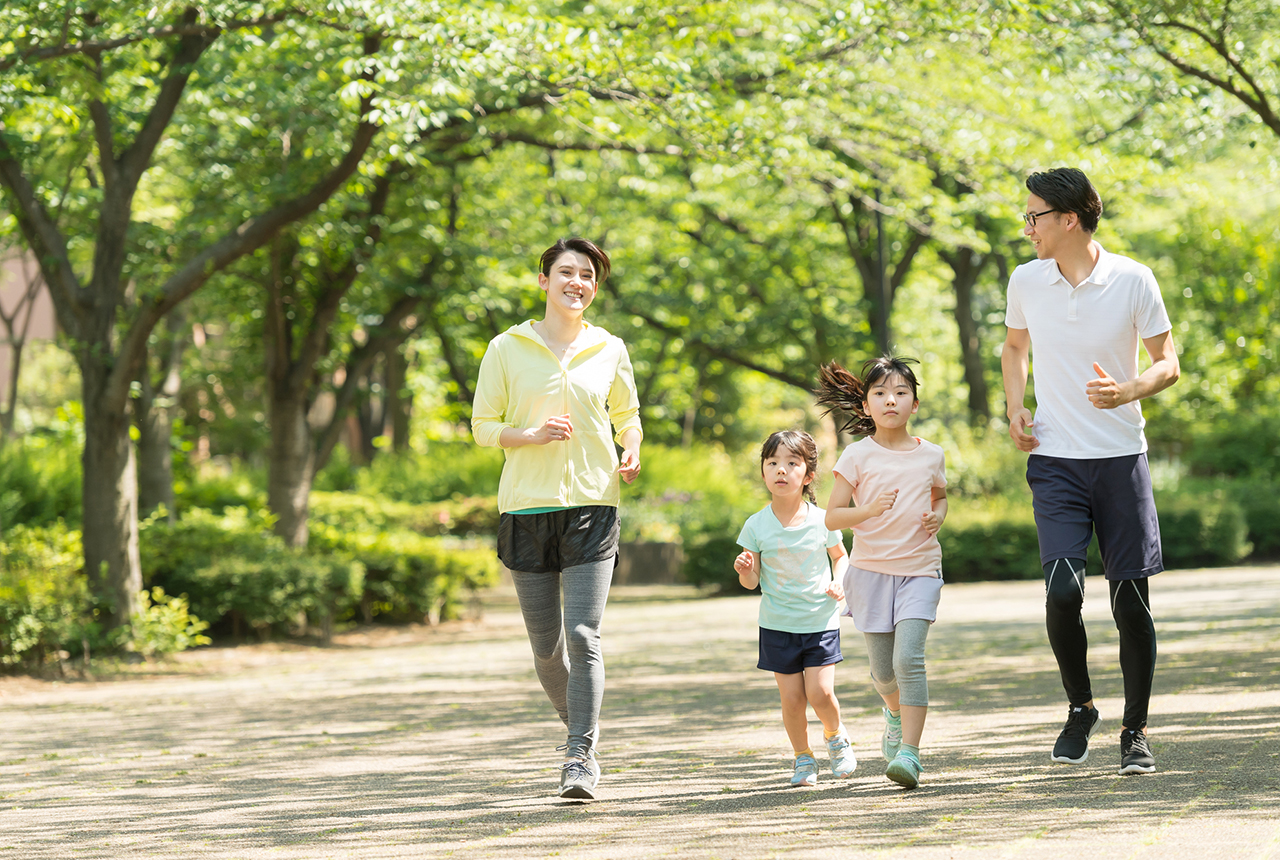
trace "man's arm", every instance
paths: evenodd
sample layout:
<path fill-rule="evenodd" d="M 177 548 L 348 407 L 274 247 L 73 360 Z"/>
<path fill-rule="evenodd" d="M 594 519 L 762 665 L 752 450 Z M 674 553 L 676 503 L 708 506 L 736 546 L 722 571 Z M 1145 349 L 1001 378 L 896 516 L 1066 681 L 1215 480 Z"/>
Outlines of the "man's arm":
<path fill-rule="evenodd" d="M 1086 393 L 1095 407 L 1101 409 L 1111 409 L 1120 405 L 1149 397 L 1173 385 L 1180 377 L 1180 366 L 1171 330 L 1142 340 L 1152 363 L 1151 367 L 1134 379 L 1122 383 L 1115 380 L 1095 361 L 1094 369 L 1100 376 L 1086 385 Z"/>
<path fill-rule="evenodd" d="M 1002 373 L 1009 424 L 1009 434 L 1020 451 L 1029 452 L 1038 446 L 1040 442 L 1027 431 L 1033 426 L 1032 413 L 1024 404 L 1029 369 L 1030 341 L 1028 329 L 1007 328 L 1007 335 L 1001 355 Z"/>

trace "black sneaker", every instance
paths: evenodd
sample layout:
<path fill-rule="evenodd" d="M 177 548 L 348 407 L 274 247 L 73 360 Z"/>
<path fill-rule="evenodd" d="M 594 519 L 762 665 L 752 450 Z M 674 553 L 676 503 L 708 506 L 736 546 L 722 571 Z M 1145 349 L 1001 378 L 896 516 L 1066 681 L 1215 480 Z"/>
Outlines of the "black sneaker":
<path fill-rule="evenodd" d="M 1151 773 L 1155 771 L 1155 763 L 1143 730 L 1139 729 L 1132 730 L 1124 729 L 1120 736 L 1121 760 L 1120 774 Z"/>
<path fill-rule="evenodd" d="M 1084 762 L 1088 757 L 1089 738 L 1101 728 L 1101 720 L 1098 710 L 1092 707 L 1072 706 L 1065 725 L 1054 747 L 1051 759 L 1056 762 L 1076 764 Z"/>

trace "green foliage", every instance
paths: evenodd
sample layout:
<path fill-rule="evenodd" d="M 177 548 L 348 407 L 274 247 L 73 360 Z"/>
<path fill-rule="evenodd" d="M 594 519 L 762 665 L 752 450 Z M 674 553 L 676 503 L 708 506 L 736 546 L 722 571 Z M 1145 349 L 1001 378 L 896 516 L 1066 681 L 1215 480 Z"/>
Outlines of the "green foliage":
<path fill-rule="evenodd" d="M 1233 478 L 1260 479 L 1280 475 L 1280 411 L 1273 408 L 1247 414 L 1232 413 L 1222 415 L 1205 429 L 1193 429 L 1182 460 L 1193 474 L 1204 476 L 1220 475 Z"/>
<path fill-rule="evenodd" d="M 142 565 L 146 581 L 170 594 L 184 595 L 195 615 L 237 632 L 243 623 L 263 638 L 274 632 L 304 632 L 308 621 L 327 630 L 334 621 L 353 616 L 363 588 L 363 566 L 345 555 L 315 555 L 292 549 L 269 531 L 270 518 L 264 514 L 252 515 L 243 509 L 229 508 L 220 515 L 198 509 L 189 511 L 175 524 L 152 520 L 142 531 Z"/>
<path fill-rule="evenodd" d="M 1247 538 L 1252 547 L 1252 559 L 1280 559 L 1280 485 L 1274 477 L 1233 484 L 1232 497 L 1242 511 L 1247 528 Z"/>
<path fill-rule="evenodd" d="M 468 441 L 431 441 L 426 443 L 424 452 L 385 453 L 375 458 L 368 468 L 361 470 L 352 482 L 358 492 L 368 495 L 380 495 L 396 501 L 421 503 L 475 496 L 495 496 L 505 459 L 500 448 L 484 448 Z"/>
<path fill-rule="evenodd" d="M 684 549 L 685 561 L 682 571 L 686 581 L 696 586 L 716 586 L 720 592 L 743 592 L 732 562 L 742 550 L 734 537 L 721 535 L 703 538 L 691 544 L 686 544 Z"/>
<path fill-rule="evenodd" d="M 432 622 L 458 617 L 463 591 L 473 592 L 497 584 L 498 562 L 492 549 L 461 546 L 445 539 L 426 537 L 402 529 L 367 531 L 315 523 L 311 529 L 310 548 L 315 552 L 349 556 L 358 560 L 365 570 L 361 608 L 366 621 L 377 619 L 399 622 Z"/>
<path fill-rule="evenodd" d="M 7 531 L 0 540 L 0 667 L 34 669 L 58 661 L 58 651 L 80 651 L 82 638 L 96 635 L 92 619 L 92 604 L 84 571 L 79 533 L 60 523 L 46 528 L 35 528 L 19 525 Z"/>
<path fill-rule="evenodd" d="M 198 475 L 175 475 L 174 486 L 175 501 L 179 514 L 189 509 L 197 508 L 219 513 L 229 508 L 244 508 L 248 510 L 260 510 L 265 507 L 266 494 L 259 486 L 260 479 L 242 466 L 222 471 L 206 470 Z"/>
<path fill-rule="evenodd" d="M 1156 494 L 1165 567 L 1172 569 L 1229 565 L 1239 562 L 1249 554 L 1251 547 L 1248 541 L 1248 527 L 1242 507 L 1222 488 L 1208 493 L 1181 493 L 1175 496 Z"/>
<path fill-rule="evenodd" d="M 310 497 L 310 523 L 335 527 L 365 530 L 404 529 L 428 536 L 450 535 L 463 537 L 496 535 L 499 518 L 496 496 L 472 497 L 425 504 L 391 500 L 385 497 L 348 493 L 313 492 Z"/>
<path fill-rule="evenodd" d="M 139 610 L 133 619 L 125 649 L 150 658 L 155 656 L 175 653 L 197 646 L 210 644 L 211 640 L 202 633 L 210 624 L 190 614 L 187 599 L 167 595 L 162 588 L 156 587 L 148 591 L 140 592 Z"/>
<path fill-rule="evenodd" d="M 79 442 L 64 436 L 32 435 L 0 445 L 0 533 L 16 525 L 23 524 L 34 526 L 48 525 L 61 520 L 77 524 L 81 517 L 81 468 Z"/>

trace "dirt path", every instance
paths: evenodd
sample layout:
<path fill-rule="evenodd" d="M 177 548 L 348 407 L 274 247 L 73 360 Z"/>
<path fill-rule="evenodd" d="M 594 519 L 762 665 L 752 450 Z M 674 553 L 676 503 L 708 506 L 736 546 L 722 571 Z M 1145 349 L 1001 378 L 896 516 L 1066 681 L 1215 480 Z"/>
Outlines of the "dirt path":
<path fill-rule="evenodd" d="M 502 603 L 478 625 L 348 635 L 332 648 L 269 647 L 207 650 L 183 657 L 181 674 L 99 683 L 0 682 L 0 858 L 413 858 L 888 857 L 910 847 L 912 857 L 1280 858 L 1280 568 L 1167 572 L 1152 584 L 1161 648 L 1150 734 L 1160 771 L 1152 777 L 1116 776 L 1122 691 L 1104 586 L 1092 578 L 1086 604 L 1098 701 L 1106 722 L 1087 764 L 1054 766 L 1047 757 L 1066 709 L 1043 629 L 1041 584 L 948 585 L 930 643 L 931 716 L 924 744 L 925 782 L 908 793 L 884 780 L 878 749 L 881 723 L 860 637 L 846 626 L 838 690 L 861 765 L 852 779 L 807 790 L 788 789 L 788 753 L 771 676 L 755 669 L 755 598 L 690 599 L 688 591 L 618 590 L 605 618 L 609 687 L 603 715 L 601 802 L 583 805 L 554 797 L 556 752 L 564 733 L 537 685 L 519 617 Z"/>

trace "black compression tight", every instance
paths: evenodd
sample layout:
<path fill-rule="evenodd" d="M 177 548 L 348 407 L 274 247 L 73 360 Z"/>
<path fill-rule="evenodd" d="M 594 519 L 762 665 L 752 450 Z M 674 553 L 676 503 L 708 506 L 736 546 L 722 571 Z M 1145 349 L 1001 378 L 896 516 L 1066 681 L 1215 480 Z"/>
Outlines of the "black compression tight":
<path fill-rule="evenodd" d="M 1064 688 L 1072 705 L 1082 705 L 1093 698 L 1087 664 L 1087 638 L 1081 614 L 1085 577 L 1085 561 L 1081 559 L 1059 559 L 1045 564 L 1046 592 L 1046 623 L 1049 640 L 1059 666 Z M 1119 633 L 1121 670 L 1124 678 L 1125 698 L 1124 726 L 1133 730 L 1146 726 L 1157 651 L 1154 623 L 1150 608 L 1148 581 L 1144 579 L 1109 581 L 1112 614 Z"/>

